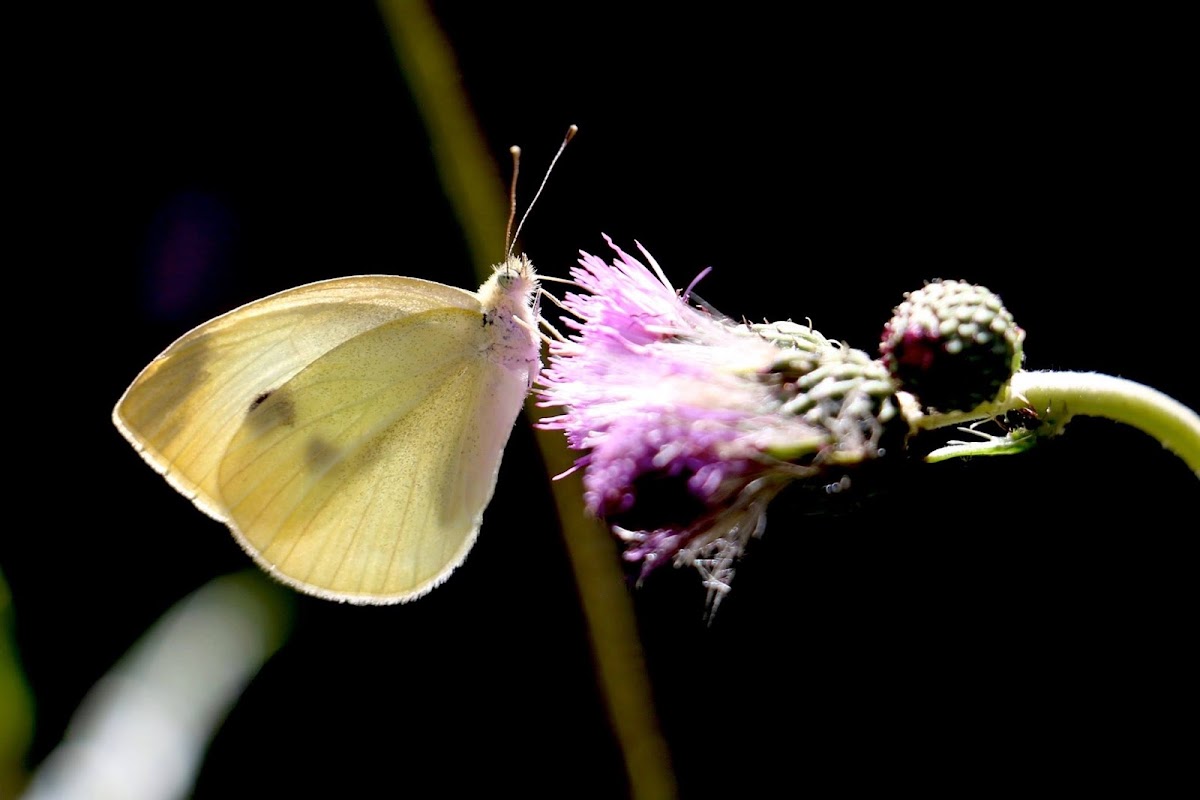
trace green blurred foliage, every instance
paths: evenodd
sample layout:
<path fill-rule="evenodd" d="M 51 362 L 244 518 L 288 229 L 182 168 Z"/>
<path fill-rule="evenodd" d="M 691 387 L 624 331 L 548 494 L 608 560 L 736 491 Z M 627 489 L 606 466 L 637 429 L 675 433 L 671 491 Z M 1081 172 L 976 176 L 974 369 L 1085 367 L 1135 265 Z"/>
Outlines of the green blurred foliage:
<path fill-rule="evenodd" d="M 0 797 L 14 797 L 25 780 L 23 761 L 32 739 L 33 727 L 33 701 L 18 659 L 15 643 L 15 618 L 9 590 L 2 573 L 0 573 Z"/>

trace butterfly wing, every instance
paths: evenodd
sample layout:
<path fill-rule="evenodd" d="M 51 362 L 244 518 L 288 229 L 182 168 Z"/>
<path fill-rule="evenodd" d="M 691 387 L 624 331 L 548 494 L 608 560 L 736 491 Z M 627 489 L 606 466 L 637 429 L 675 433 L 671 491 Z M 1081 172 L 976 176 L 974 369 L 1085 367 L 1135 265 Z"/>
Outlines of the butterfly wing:
<path fill-rule="evenodd" d="M 356 602 L 396 602 L 418 597 L 442 581 L 464 559 L 477 534 L 483 511 L 492 496 L 502 452 L 528 388 L 528 372 L 510 370 L 489 358 L 490 336 L 477 309 L 440 308 L 407 316 L 359 334 L 330 351 L 247 409 L 220 462 L 218 487 L 231 529 L 260 564 L 297 588 L 325 597 Z"/>
<path fill-rule="evenodd" d="M 224 522 L 227 516 L 219 495 L 216 469 L 228 443 L 254 400 L 285 382 L 322 355 L 364 331 L 414 313 L 449 306 L 472 310 L 479 306 L 475 294 L 433 282 L 389 276 L 358 276 L 304 285 L 248 304 L 199 326 L 180 338 L 143 370 L 116 405 L 112 421 L 150 465 L 205 512 Z"/>
<path fill-rule="evenodd" d="M 480 304 L 476 294 L 430 281 L 390 276 L 357 276 L 305 285 L 250 303 L 200 326 L 181 337 L 142 371 L 118 402 L 112 416 L 117 428 L 154 469 L 210 516 L 227 523 L 230 516 L 219 487 L 219 466 L 231 441 L 243 423 L 249 409 L 323 355 L 363 333 L 399 319 L 435 309 L 459 309 L 477 314 Z"/>

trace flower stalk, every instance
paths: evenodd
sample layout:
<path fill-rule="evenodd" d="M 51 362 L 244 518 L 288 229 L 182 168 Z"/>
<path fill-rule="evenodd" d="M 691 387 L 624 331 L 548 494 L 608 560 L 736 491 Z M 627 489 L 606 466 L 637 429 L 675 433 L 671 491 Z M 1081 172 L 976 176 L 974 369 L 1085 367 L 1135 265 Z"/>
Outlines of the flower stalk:
<path fill-rule="evenodd" d="M 985 404 L 971 412 L 950 414 L 920 413 L 910 416 L 909 423 L 914 431 L 928 430 L 971 421 L 1000 417 L 1013 410 L 1031 409 L 1037 416 L 1037 425 L 1030 436 L 1015 431 L 1012 439 L 997 436 L 993 442 L 953 442 L 930 453 L 925 460 L 934 462 L 967 455 L 1005 454 L 1026 449 L 1038 438 L 1060 434 L 1071 419 L 1078 416 L 1102 417 L 1134 427 L 1157 439 L 1165 448 L 1182 459 L 1195 474 L 1200 478 L 1200 415 L 1162 392 L 1130 380 L 1097 373 L 1061 371 L 1020 371 L 1016 372 L 996 402 Z M 1025 440 L 1029 445 L 1006 451 L 1006 447 Z"/>

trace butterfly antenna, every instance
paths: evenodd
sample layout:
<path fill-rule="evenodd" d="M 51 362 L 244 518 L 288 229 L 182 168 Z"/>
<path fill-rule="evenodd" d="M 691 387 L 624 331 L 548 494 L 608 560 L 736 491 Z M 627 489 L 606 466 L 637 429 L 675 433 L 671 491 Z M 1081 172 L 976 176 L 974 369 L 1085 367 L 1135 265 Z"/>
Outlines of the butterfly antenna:
<path fill-rule="evenodd" d="M 513 159 L 513 166 L 509 197 L 510 204 L 505 236 L 505 249 L 506 257 L 511 257 L 513 244 L 512 229 L 516 208 L 516 191 L 521 150 L 519 146 L 514 145 L 509 149 Z"/>
<path fill-rule="evenodd" d="M 576 134 L 579 126 L 571 124 L 558 150 L 553 158 L 533 199 L 530 203 L 517 226 L 516 232 L 507 243 L 507 255 L 511 257 L 513 245 L 519 236 L 524 223 L 537 200 L 545 187 L 552 170 L 568 144 Z M 515 195 L 516 169 L 514 165 L 514 172 L 512 194 L 512 201 L 510 207 L 510 224 L 512 213 L 515 209 Z M 519 154 L 519 148 L 514 147 L 514 160 Z"/>

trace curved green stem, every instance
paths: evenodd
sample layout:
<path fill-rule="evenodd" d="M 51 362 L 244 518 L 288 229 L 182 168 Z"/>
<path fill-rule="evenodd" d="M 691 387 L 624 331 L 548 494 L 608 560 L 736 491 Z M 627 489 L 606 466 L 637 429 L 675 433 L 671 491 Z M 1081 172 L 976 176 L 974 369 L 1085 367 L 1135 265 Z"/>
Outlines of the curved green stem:
<path fill-rule="evenodd" d="M 1178 456 L 1200 477 L 1200 415 L 1162 392 L 1130 380 L 1097 373 L 1045 371 L 1041 372 L 1017 371 L 997 402 L 983 405 L 969 412 L 937 413 L 910 415 L 910 425 L 914 431 L 933 429 L 1002 415 L 1009 411 L 1027 408 L 1037 413 L 1040 425 L 1037 432 L 1041 436 L 1058 434 L 1075 416 L 1103 417 L 1135 427 L 1158 440 L 1165 448 Z M 937 461 L 959 456 L 1015 452 L 1025 447 L 1014 447 L 1015 437 L 995 437 L 993 442 L 952 443 L 929 454 L 926 460 Z"/>
<path fill-rule="evenodd" d="M 1200 415 L 1161 392 L 1130 380 L 1096 373 L 1048 372 L 1017 372 L 1010 383 L 1010 393 L 1018 400 L 1023 399 L 1056 433 L 1074 416 L 1090 416 L 1103 417 L 1135 427 L 1155 438 L 1167 449 L 1179 456 L 1200 478 Z"/>

